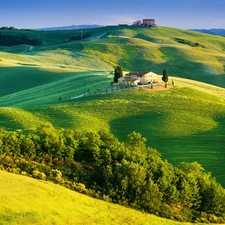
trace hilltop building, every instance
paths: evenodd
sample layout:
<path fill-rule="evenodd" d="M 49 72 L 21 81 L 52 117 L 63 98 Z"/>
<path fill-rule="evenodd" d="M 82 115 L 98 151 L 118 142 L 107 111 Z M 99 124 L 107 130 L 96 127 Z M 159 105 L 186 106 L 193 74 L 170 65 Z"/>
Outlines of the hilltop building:
<path fill-rule="evenodd" d="M 120 77 L 118 80 L 118 83 L 121 84 L 131 84 L 135 85 L 142 84 L 151 83 L 155 83 L 157 80 L 157 74 L 152 72 L 129 72 L 131 73 L 127 73 L 124 77 Z"/>
<path fill-rule="evenodd" d="M 147 27 L 155 26 L 155 19 L 143 19 L 143 26 L 149 26 Z"/>
<path fill-rule="evenodd" d="M 155 27 L 156 26 L 155 21 L 155 19 L 143 19 L 143 22 L 139 20 L 134 22 L 132 26 L 138 26 L 151 27 Z"/>
<path fill-rule="evenodd" d="M 142 26 L 142 22 L 139 20 L 134 22 L 133 21 L 133 26 Z"/>

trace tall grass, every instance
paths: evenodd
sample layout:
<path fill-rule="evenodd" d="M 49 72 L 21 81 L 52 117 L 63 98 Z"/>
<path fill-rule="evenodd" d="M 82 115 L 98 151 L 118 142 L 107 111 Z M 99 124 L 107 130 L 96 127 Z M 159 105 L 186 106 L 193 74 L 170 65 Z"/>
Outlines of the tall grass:
<path fill-rule="evenodd" d="M 190 223 L 181 223 L 156 217 L 152 215 L 146 214 L 130 209 L 121 206 L 108 203 L 104 201 L 97 200 L 81 194 L 76 193 L 58 185 L 36 180 L 19 175 L 11 174 L 0 170 L 0 197 L 1 201 L 0 210 L 0 224 L 3 225 L 24 225 L 39 224 L 50 225 L 55 224 L 59 225 L 72 224 L 70 225 L 79 224 L 88 224 L 92 225 L 99 224 L 108 224 L 145 225 L 161 225 L 165 224 L 174 225 L 186 225 Z"/>

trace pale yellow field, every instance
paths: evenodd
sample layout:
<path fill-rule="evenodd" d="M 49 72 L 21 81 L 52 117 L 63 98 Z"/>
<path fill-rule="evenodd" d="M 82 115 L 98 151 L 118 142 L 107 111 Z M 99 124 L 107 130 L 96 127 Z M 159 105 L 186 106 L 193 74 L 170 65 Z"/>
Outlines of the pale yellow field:
<path fill-rule="evenodd" d="M 100 200 L 94 199 L 84 195 L 76 193 L 58 185 L 42 181 L 35 180 L 31 178 L 19 175 L 8 173 L 4 171 L 0 171 L 0 225 L 28 225 L 32 224 L 53 225 L 51 224 L 60 225 L 70 224 L 73 225 L 77 224 L 90 225 L 95 224 L 136 225 L 186 225 L 191 223 L 181 223 L 156 217 L 152 215 L 146 214 L 127 208 L 115 204 L 111 204 Z"/>

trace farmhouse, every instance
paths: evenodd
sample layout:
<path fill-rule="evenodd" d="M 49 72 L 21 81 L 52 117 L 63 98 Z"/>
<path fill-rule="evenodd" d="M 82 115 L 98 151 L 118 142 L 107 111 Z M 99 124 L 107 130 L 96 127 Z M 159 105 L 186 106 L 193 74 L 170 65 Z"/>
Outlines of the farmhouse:
<path fill-rule="evenodd" d="M 155 20 L 153 19 L 143 19 L 143 26 L 152 27 L 150 26 L 155 26 Z"/>
<path fill-rule="evenodd" d="M 127 73 L 124 77 L 120 77 L 118 80 L 119 84 L 131 84 L 136 85 L 141 84 L 152 83 L 156 82 L 157 78 L 157 74 L 152 72 L 129 72 L 131 73 Z"/>
<path fill-rule="evenodd" d="M 143 22 L 142 22 L 139 20 L 134 22 L 132 26 L 138 26 L 151 27 L 155 27 L 156 26 L 155 21 L 155 19 L 143 19 Z"/>

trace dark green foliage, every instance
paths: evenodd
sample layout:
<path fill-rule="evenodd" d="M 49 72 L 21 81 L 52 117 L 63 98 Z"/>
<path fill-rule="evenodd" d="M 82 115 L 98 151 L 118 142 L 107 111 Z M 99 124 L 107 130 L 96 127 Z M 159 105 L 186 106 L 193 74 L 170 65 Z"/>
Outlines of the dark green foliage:
<path fill-rule="evenodd" d="M 122 77 L 123 77 L 123 73 L 122 68 L 121 66 L 117 66 L 115 69 L 114 78 L 114 82 L 117 83 L 119 78 Z"/>
<path fill-rule="evenodd" d="M 165 88 L 167 88 L 168 76 L 168 72 L 165 68 L 163 71 L 163 74 L 162 79 L 165 83 Z"/>
<path fill-rule="evenodd" d="M 200 47 L 205 48 L 203 45 L 197 42 L 193 42 L 183 39 L 179 38 L 175 38 L 175 40 L 179 43 L 186 44 L 192 47 Z"/>
<path fill-rule="evenodd" d="M 0 30 L 16 30 L 18 29 L 12 26 L 10 27 L 1 27 Z"/>
<path fill-rule="evenodd" d="M 96 197 L 124 205 L 150 213 L 156 214 L 160 216 L 181 221 L 187 221 L 210 222 L 223 221 L 225 218 L 225 189 L 212 178 L 210 173 L 206 173 L 199 163 L 181 163 L 179 167 L 175 167 L 166 161 L 162 160 L 160 154 L 154 149 L 146 147 L 146 139 L 142 137 L 140 133 L 133 132 L 128 137 L 127 142 L 123 143 L 119 142 L 113 135 L 103 130 L 97 133 L 93 132 L 82 133 L 72 130 L 57 130 L 49 123 L 41 126 L 33 132 L 26 134 L 20 131 L 16 132 L 0 132 L 0 168 L 16 173 L 31 176 L 38 179 L 52 181 L 74 190 Z"/>
<path fill-rule="evenodd" d="M 168 72 L 165 68 L 163 71 L 163 75 L 162 79 L 166 84 L 168 81 Z"/>
<path fill-rule="evenodd" d="M 23 34 L 19 35 L 14 35 L 2 33 L 0 33 L 0 45 L 3 46 L 13 46 L 23 44 L 32 45 L 36 46 L 41 45 L 41 41 L 37 39 L 31 38 L 28 37 Z"/>

